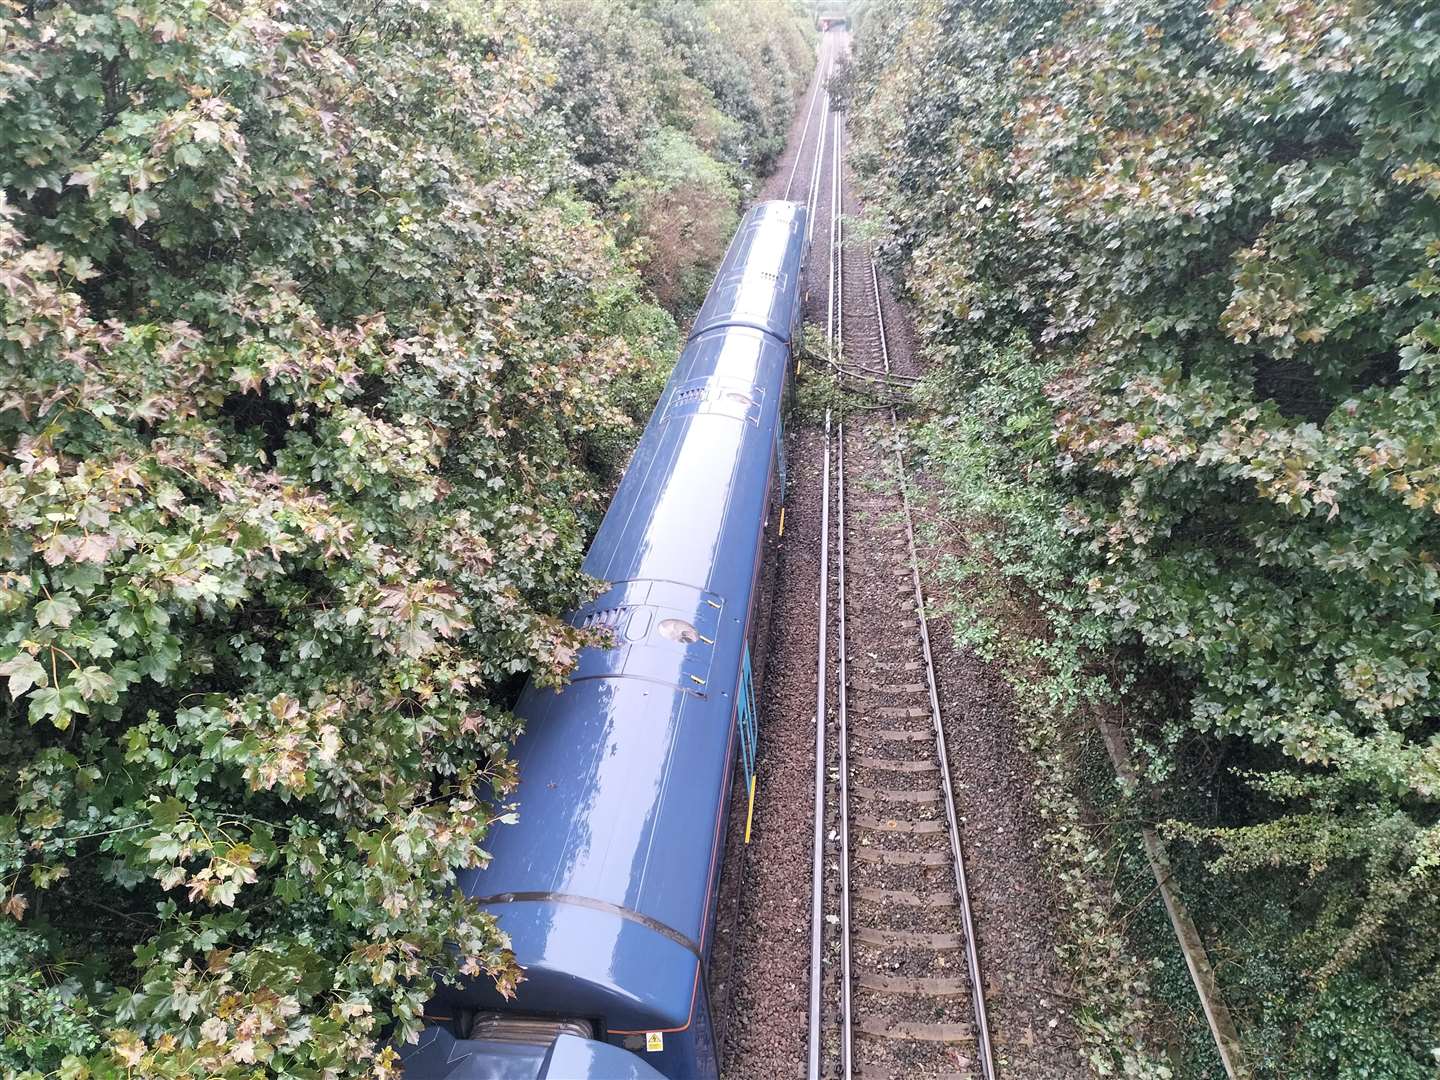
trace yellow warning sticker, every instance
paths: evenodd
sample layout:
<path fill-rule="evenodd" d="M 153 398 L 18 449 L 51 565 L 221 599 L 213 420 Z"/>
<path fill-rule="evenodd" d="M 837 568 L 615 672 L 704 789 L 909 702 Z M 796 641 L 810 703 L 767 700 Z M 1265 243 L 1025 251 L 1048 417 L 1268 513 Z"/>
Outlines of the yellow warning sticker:
<path fill-rule="evenodd" d="M 664 1050 L 663 1032 L 647 1032 L 645 1037 L 646 1041 L 646 1048 L 647 1052 L 659 1052 Z"/>

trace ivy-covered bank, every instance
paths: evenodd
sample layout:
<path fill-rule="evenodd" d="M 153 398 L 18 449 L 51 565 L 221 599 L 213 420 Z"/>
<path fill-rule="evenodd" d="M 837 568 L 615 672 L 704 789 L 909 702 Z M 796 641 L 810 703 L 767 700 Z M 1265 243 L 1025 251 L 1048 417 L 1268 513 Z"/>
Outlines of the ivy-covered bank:
<path fill-rule="evenodd" d="M 1090 666 L 1074 672 L 1073 688 L 1128 684 L 1129 732 L 1151 802 L 1166 826 L 1259 1076 L 1430 1078 L 1440 1059 L 1440 687 L 1432 676 L 1440 656 L 1440 380 L 1440 8 L 1430 2 L 1215 0 L 1211 4 L 908 0 L 867 5 L 860 20 L 855 153 L 890 263 L 903 275 L 934 372 L 930 390 L 943 416 L 926 435 L 952 514 L 986 522 L 975 559 L 1043 600 L 1055 637 Z"/>
<path fill-rule="evenodd" d="M 792 5 L 735 0 L 515 4 L 232 0 L 0 4 L 0 672 L 8 682 L 0 750 L 0 1073 L 27 1076 L 340 1076 L 392 1071 L 378 1040 L 412 1032 L 435 971 L 490 972 L 504 987 L 518 976 L 492 921 L 444 890 L 455 868 L 485 861 L 484 840 L 515 780 L 505 752 L 517 725 L 506 709 L 523 679 L 563 679 L 580 639 L 556 617 L 589 589 L 577 565 L 608 485 L 673 356 L 677 329 L 638 271 L 653 259 L 635 236 L 664 235 L 662 195 L 699 172 L 714 203 L 733 211 L 748 173 L 772 158 L 813 55 Z M 676 264 L 700 268 L 721 249 L 695 242 Z M 571 59 L 598 49 L 605 78 L 591 79 Z"/>

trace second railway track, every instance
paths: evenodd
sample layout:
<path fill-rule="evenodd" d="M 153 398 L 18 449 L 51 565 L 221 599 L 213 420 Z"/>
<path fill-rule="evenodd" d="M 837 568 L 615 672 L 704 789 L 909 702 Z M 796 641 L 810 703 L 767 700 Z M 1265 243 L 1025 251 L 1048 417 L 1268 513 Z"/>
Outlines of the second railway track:
<path fill-rule="evenodd" d="M 864 247 L 845 244 L 845 210 L 856 211 L 843 183 L 844 117 L 828 108 L 824 77 L 847 48 L 843 30 L 823 35 L 816 79 L 793 126 L 783 165 L 766 185 L 766 195 L 805 201 L 811 210 L 806 319 L 819 341 L 807 380 L 826 372 L 868 400 L 830 425 L 795 423 L 789 435 L 787 514 L 776 542 L 772 635 L 761 693 L 759 773 L 750 859 L 734 922 L 738 961 L 726 984 L 725 1076 L 734 1080 L 802 1075 L 984 1080 L 994 1076 L 1074 1080 L 1090 1075 L 1064 1004 L 1073 988 L 1057 963 L 1052 884 L 1034 843 L 1044 828 L 1027 807 L 1027 762 L 1018 746 L 1002 676 L 952 651 L 938 629 L 931 657 L 924 594 L 919 587 L 900 433 L 891 411 L 920 375 L 905 314 L 883 289 Z M 973 884 L 980 910 L 979 943 L 968 895 Z M 973 862 L 973 881 L 962 877 L 965 856 Z"/>
<path fill-rule="evenodd" d="M 813 982 L 811 1076 L 940 1076 L 992 1079 L 996 1076 L 979 954 L 936 680 L 895 411 L 890 406 L 835 425 L 833 533 L 827 531 L 834 588 L 823 605 L 835 632 L 835 749 L 830 754 L 819 731 L 816 750 L 834 776 L 817 775 L 820 796 L 830 788 L 837 805 L 822 817 L 828 834 L 816 853 L 833 875 L 817 874 L 817 905 L 833 928 L 815 937 L 830 958 L 829 975 Z M 829 116 L 829 184 L 821 191 L 818 151 L 813 201 L 828 201 L 828 359 L 844 383 L 851 370 L 871 372 L 890 389 L 914 379 L 892 373 L 878 279 L 867 252 L 844 244 L 844 118 L 839 113 Z M 818 715 L 827 711 L 823 678 Z"/>
<path fill-rule="evenodd" d="M 839 946 L 838 1075 L 993 1077 L 983 993 L 946 750 L 935 704 L 935 680 L 920 599 L 910 519 L 888 416 L 840 426 L 836 451 L 837 649 L 839 653 L 837 778 L 839 782 Z"/>

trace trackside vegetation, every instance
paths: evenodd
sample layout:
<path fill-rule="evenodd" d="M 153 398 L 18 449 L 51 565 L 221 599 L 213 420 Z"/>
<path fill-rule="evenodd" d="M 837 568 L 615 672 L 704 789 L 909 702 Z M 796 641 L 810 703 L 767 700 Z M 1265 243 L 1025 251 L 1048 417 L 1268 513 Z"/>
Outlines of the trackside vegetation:
<path fill-rule="evenodd" d="M 866 6 L 853 96 L 857 158 L 888 256 L 913 300 L 942 418 L 923 434 L 951 513 L 986 525 L 970 537 L 990 566 L 1045 604 L 1051 657 L 1067 639 L 1083 658 L 1070 689 L 1118 669 L 1131 687 L 1128 732 L 1148 798 L 1178 853 L 1258 1076 L 1430 1078 L 1440 1055 L 1440 561 L 1440 11 L 1433 3 L 1239 0 L 1079 3 L 1050 0 L 907 0 Z"/>
<path fill-rule="evenodd" d="M 748 175 L 771 160 L 814 58 L 805 22 L 789 4 L 733 0 L 549 3 L 164 0 L 5 3 L 0 8 L 0 673 L 7 682 L 0 753 L 0 1073 L 25 1077 L 389 1075 L 395 1067 L 387 1041 L 414 1033 L 435 974 L 486 974 L 509 988 L 519 975 L 493 922 L 445 889 L 455 868 L 484 863 L 486 832 L 509 813 L 511 701 L 523 679 L 563 680 L 581 640 L 558 616 L 593 587 L 577 570 L 607 489 L 673 358 L 677 325 L 643 278 L 672 192 L 688 184 L 731 214 Z M 679 280 L 722 250 L 697 242 L 665 266 Z"/>

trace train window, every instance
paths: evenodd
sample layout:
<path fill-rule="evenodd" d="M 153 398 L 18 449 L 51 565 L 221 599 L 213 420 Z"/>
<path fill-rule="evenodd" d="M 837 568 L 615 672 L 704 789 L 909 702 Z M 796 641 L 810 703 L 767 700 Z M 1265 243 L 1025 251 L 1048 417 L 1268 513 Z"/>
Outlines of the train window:
<path fill-rule="evenodd" d="M 682 619 L 668 618 L 658 622 L 656 629 L 661 636 L 673 641 L 689 644 L 698 641 L 700 637 L 697 629 L 690 623 Z"/>

